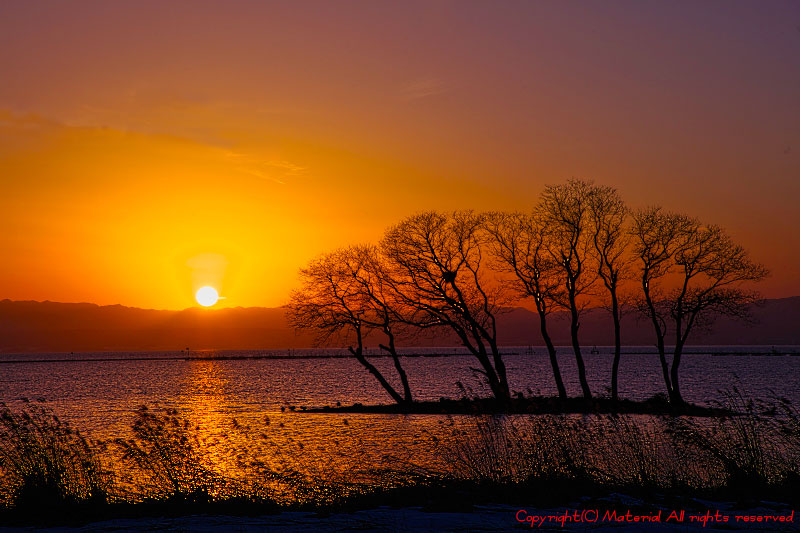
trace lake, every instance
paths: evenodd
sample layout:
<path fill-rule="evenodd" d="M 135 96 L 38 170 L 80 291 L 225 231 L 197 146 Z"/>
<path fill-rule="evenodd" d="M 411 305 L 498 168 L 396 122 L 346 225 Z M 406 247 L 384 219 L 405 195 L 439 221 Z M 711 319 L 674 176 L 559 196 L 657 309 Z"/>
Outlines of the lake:
<path fill-rule="evenodd" d="M 233 426 L 249 425 L 252 432 L 262 434 L 268 430 L 273 445 L 300 447 L 310 459 L 333 451 L 342 456 L 357 456 L 379 462 L 387 455 L 419 458 L 431 453 L 427 444 L 432 435 L 444 436 L 467 417 L 436 415 L 371 415 L 302 413 L 303 408 L 356 403 L 387 403 L 391 400 L 374 378 L 351 357 L 318 357 L 344 353 L 336 350 L 295 350 L 285 351 L 168 352 L 51 354 L 0 354 L 0 401 L 18 407 L 22 398 L 44 399 L 54 412 L 85 433 L 97 438 L 125 437 L 129 432 L 136 407 L 145 404 L 174 408 L 200 428 L 208 442 L 219 443 L 229 440 L 246 442 L 252 437 L 242 434 L 234 438 Z M 800 357 L 786 354 L 799 352 L 798 347 L 776 347 L 777 355 L 754 356 L 749 353 L 773 353 L 773 347 L 689 347 L 681 367 L 682 387 L 686 401 L 708 404 L 720 398 L 719 390 L 736 386 L 748 396 L 765 399 L 775 394 L 800 405 Z M 456 348 L 413 349 L 430 356 L 402 358 L 416 399 L 423 400 L 489 394 L 474 370 L 478 361 Z M 552 395 L 556 393 L 548 358 L 543 348 L 504 347 L 511 389 L 525 394 Z M 652 348 L 634 347 L 625 349 L 620 368 L 620 396 L 640 401 L 664 390 L 658 358 Z M 608 395 L 612 349 L 586 347 L 585 359 L 590 386 L 595 394 Z M 569 348 L 559 348 L 559 361 L 569 394 L 576 397 L 580 391 L 574 359 Z M 372 357 L 374 364 L 396 383 L 390 357 Z"/>

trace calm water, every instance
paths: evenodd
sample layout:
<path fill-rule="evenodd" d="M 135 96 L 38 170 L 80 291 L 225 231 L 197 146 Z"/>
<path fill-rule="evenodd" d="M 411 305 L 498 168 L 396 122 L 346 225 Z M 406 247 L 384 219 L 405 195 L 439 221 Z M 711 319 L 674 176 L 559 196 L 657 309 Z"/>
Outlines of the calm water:
<path fill-rule="evenodd" d="M 103 438 L 127 435 L 135 408 L 144 403 L 174 407 L 201 427 L 210 440 L 229 438 L 233 418 L 264 428 L 269 418 L 271 431 L 280 428 L 282 442 L 302 443 L 304 449 L 330 450 L 333 446 L 345 454 L 360 453 L 379 457 L 388 451 L 396 455 L 420 453 L 416 447 L 429 436 L 459 423 L 459 418 L 436 415 L 371 415 L 305 414 L 300 408 L 353 403 L 383 403 L 391 401 L 372 376 L 351 358 L 270 359 L 263 356 L 287 356 L 285 352 L 193 352 L 190 359 L 177 352 L 0 355 L 0 388 L 0 400 L 14 406 L 23 398 L 44 398 L 53 410 L 89 435 Z M 772 352 L 772 347 L 700 347 L 687 352 L 708 351 L 741 355 L 685 354 L 681 372 L 684 395 L 688 401 L 704 403 L 720 398 L 718 391 L 735 385 L 751 396 L 765 399 L 774 393 L 800 404 L 800 355 L 754 356 L 744 354 Z M 472 369 L 478 363 L 469 355 L 451 355 L 458 350 L 437 348 L 427 353 L 449 353 L 449 357 L 410 357 L 403 359 L 416 399 L 424 400 L 462 396 L 460 382 L 469 394 L 484 395 L 488 392 Z M 555 395 L 549 361 L 542 348 L 504 348 L 512 391 L 546 395 Z M 623 357 L 620 372 L 620 394 L 628 399 L 644 399 L 664 390 L 657 357 L 650 348 L 629 348 Z M 590 385 L 595 394 L 606 394 L 610 378 L 611 358 L 608 347 L 593 355 L 587 346 L 585 357 Z M 574 359 L 568 348 L 561 349 L 559 359 L 569 394 L 579 395 Z M 374 364 L 394 378 L 390 358 L 373 358 Z M 196 359 L 209 356 L 247 357 L 243 359 Z M 779 347 L 780 352 L 800 352 L 800 347 Z M 321 351 L 292 351 L 297 356 Z"/>

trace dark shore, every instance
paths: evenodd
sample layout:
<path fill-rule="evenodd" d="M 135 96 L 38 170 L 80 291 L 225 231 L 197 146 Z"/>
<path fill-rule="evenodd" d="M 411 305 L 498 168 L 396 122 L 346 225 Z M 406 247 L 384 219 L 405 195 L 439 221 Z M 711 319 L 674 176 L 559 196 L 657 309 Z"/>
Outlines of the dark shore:
<path fill-rule="evenodd" d="M 548 531 L 554 528 L 585 531 L 587 526 L 599 525 L 581 518 L 557 522 L 565 513 L 575 516 L 583 510 L 600 525 L 624 531 L 655 527 L 659 530 L 679 531 L 707 529 L 749 530 L 754 524 L 736 521 L 736 516 L 770 516 L 780 520 L 771 524 L 773 531 L 795 531 L 797 526 L 796 498 L 784 493 L 769 491 L 759 497 L 728 493 L 704 494 L 654 490 L 650 487 L 618 487 L 614 490 L 583 481 L 552 480 L 548 483 L 519 484 L 479 483 L 438 479 L 410 487 L 368 492 L 358 497 L 332 505 L 277 505 L 268 501 L 253 501 L 246 498 L 215 501 L 201 495 L 135 503 L 95 503 L 47 505 L 43 508 L 20 508 L 0 511 L 0 532 L 24 529 L 79 529 L 83 531 L 137 531 L 176 530 L 229 531 L 233 530 L 282 531 L 387 531 L 410 530 L 422 531 L 459 530 L 502 531 L 517 527 L 531 528 L 526 516 L 550 517 L 551 523 L 543 524 Z M 728 516 L 732 523 L 701 522 L 707 514 Z M 692 523 L 688 517 L 668 519 L 669 514 L 682 512 L 701 519 Z M 655 523 L 640 523 L 636 516 L 659 516 Z M 610 513 L 621 518 L 607 518 Z"/>
<path fill-rule="evenodd" d="M 596 398 L 592 400 L 586 400 L 582 398 L 571 398 L 564 400 L 554 397 L 514 397 L 508 405 L 502 405 L 492 398 L 462 399 L 452 399 L 442 398 L 437 401 L 420 401 L 409 404 L 381 404 L 365 405 L 360 403 L 302 409 L 299 412 L 314 413 L 400 414 L 432 414 L 455 415 L 506 414 L 626 414 L 649 415 L 680 415 L 700 417 L 716 417 L 729 416 L 737 414 L 727 408 L 709 407 L 686 403 L 678 409 L 661 396 L 656 396 L 643 401 L 636 401 L 625 399 L 614 401 L 609 398 Z"/>

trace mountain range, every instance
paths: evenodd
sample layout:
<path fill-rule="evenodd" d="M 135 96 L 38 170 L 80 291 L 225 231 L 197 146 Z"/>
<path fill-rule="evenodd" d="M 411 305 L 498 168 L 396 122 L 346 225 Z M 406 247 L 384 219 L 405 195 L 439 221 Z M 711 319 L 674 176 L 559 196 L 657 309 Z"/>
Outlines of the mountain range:
<path fill-rule="evenodd" d="M 288 326 L 284 308 L 235 308 L 209 309 L 191 308 L 179 311 L 141 309 L 118 305 L 100 306 L 93 304 L 1 300 L 0 305 L 0 353 L 175 350 L 230 349 L 295 349 L 313 347 L 314 335 L 308 332 L 296 332 Z M 694 332 L 689 344 L 700 345 L 800 345 L 800 296 L 767 300 L 752 310 L 753 321 L 745 323 L 725 318 L 719 319 L 710 330 Z M 543 346 L 536 313 L 518 306 L 502 314 L 498 321 L 498 339 L 503 346 Z M 580 337 L 582 344 L 602 346 L 613 344 L 613 332 L 609 315 L 604 309 L 589 309 L 581 316 Z M 633 346 L 653 345 L 653 334 L 648 323 L 629 312 L 624 318 L 622 326 L 623 344 Z M 564 312 L 551 315 L 551 335 L 556 345 L 569 345 L 568 317 Z M 406 345 L 445 346 L 458 345 L 457 339 L 445 335 L 422 337 L 398 344 Z"/>

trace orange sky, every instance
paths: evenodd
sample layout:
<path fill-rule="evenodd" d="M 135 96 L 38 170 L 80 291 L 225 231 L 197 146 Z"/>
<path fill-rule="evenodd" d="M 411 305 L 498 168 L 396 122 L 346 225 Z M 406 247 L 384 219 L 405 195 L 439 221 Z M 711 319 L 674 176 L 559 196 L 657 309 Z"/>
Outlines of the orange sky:
<path fill-rule="evenodd" d="M 577 176 L 617 187 L 633 206 L 656 202 L 723 225 L 774 273 L 761 289 L 770 298 L 800 294 L 800 240 L 795 233 L 800 208 L 800 9 L 797 3 L 675 2 L 645 5 L 640 2 L 577 3 L 507 2 L 498 4 L 438 1 L 417 3 L 97 2 L 64 3 L 9 1 L 0 4 L 0 248 L 0 298 L 88 302 L 174 309 L 193 305 L 193 290 L 204 283 L 218 287 L 225 306 L 280 306 L 295 283 L 298 268 L 317 254 L 340 245 L 377 240 L 386 226 L 422 208 L 528 209 L 544 185 Z"/>

